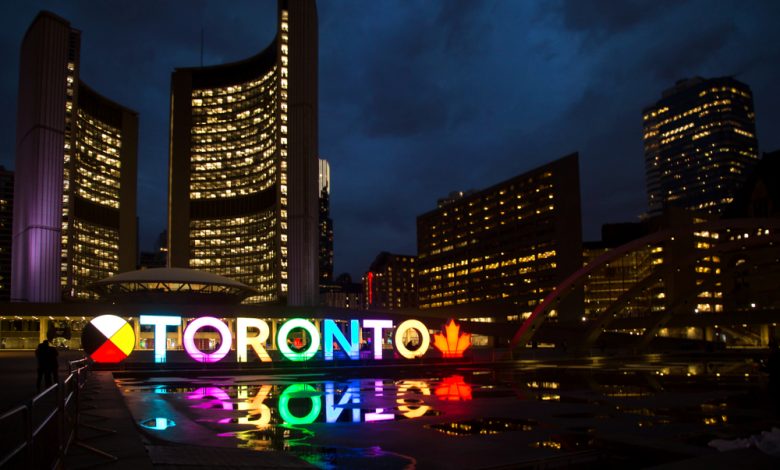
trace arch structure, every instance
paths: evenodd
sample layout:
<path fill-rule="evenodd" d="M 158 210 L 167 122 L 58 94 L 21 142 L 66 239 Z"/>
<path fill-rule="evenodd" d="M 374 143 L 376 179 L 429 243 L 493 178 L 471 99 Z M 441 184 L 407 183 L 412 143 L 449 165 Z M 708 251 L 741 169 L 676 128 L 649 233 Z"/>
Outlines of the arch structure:
<path fill-rule="evenodd" d="M 733 270 L 737 266 L 757 266 L 766 256 L 747 256 L 751 251 L 762 248 L 780 247 L 780 219 L 726 219 L 661 230 L 637 239 L 604 253 L 566 278 L 540 303 L 518 329 L 510 342 L 510 349 L 514 350 L 530 342 L 550 313 L 568 295 L 586 283 L 589 276 L 624 256 L 642 249 L 673 244 L 684 245 L 671 253 L 665 253 L 664 260 L 628 288 L 613 302 L 590 319 L 573 349 L 586 350 L 594 344 L 608 325 L 613 322 L 628 305 L 649 288 L 680 272 L 703 273 L 683 286 L 682 292 L 677 292 L 662 310 L 653 312 L 643 319 L 643 331 L 635 345 L 635 349 L 642 350 L 675 315 L 683 313 L 709 313 L 697 311 L 696 306 L 702 295 L 723 289 L 722 281 L 726 274 L 721 269 Z M 710 238 L 708 242 L 696 242 L 702 234 Z"/>

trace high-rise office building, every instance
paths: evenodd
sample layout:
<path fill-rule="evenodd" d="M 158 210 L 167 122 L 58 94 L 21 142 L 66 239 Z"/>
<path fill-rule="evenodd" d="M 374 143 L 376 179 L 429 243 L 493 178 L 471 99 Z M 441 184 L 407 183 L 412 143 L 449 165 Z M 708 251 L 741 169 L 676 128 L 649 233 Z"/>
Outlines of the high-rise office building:
<path fill-rule="evenodd" d="M 12 245 L 13 201 L 14 172 L 6 170 L 4 166 L 0 165 L 0 301 L 10 301 L 11 283 Z"/>
<path fill-rule="evenodd" d="M 319 159 L 319 279 L 320 285 L 325 285 L 330 284 L 333 280 L 333 245 L 334 241 L 333 226 L 333 222 L 330 216 L 330 206 L 329 202 L 330 192 L 330 168 L 327 160 Z"/>
<path fill-rule="evenodd" d="M 73 29 L 67 21 L 48 12 L 41 12 L 26 32 L 21 48 L 16 141 L 16 181 L 14 193 L 12 300 L 34 302 L 87 299 L 95 296 L 86 288 L 90 283 L 121 272 L 136 269 L 136 178 L 138 123 L 138 114 L 98 94 L 80 79 L 80 31 Z"/>
<path fill-rule="evenodd" d="M 364 278 L 364 296 L 368 309 L 390 310 L 417 307 L 416 256 L 394 254 L 382 251 L 374 260 Z"/>
<path fill-rule="evenodd" d="M 663 92 L 661 99 L 643 111 L 645 160 L 649 209 L 651 214 L 659 214 L 666 204 L 718 215 L 732 200 L 758 158 L 752 93 L 748 86 L 730 77 L 707 79 L 696 77 L 676 82 L 675 86 Z"/>
<path fill-rule="evenodd" d="M 581 267 L 582 259 L 582 242 L 578 158 L 575 153 L 485 189 L 440 201 L 440 207 L 417 217 L 418 260 L 417 266 L 419 308 L 444 308 L 466 304 L 509 301 L 517 307 L 513 314 L 499 319 L 486 310 L 483 321 L 514 321 L 530 313 L 561 281 Z M 582 312 L 581 295 L 573 295 L 559 306 L 558 311 L 577 316 Z"/>
<path fill-rule="evenodd" d="M 176 69 L 172 75 L 169 180 L 169 266 L 201 269 L 229 277 L 253 287 L 260 293 L 246 301 L 256 303 L 286 303 L 292 305 L 316 305 L 318 301 L 318 137 L 318 105 L 317 96 L 318 50 L 316 3 L 312 0 L 279 0 L 278 31 L 273 43 L 256 55 L 238 62 L 213 66 Z"/>

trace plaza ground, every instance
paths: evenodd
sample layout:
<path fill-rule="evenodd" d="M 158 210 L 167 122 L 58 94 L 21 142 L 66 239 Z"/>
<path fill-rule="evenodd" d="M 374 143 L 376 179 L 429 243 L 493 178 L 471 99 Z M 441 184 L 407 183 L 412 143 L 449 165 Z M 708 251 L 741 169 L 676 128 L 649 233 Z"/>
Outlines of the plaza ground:
<path fill-rule="evenodd" d="M 721 452 L 707 445 L 715 439 L 732 440 L 758 435 L 780 425 L 760 364 L 764 351 L 680 356 L 658 355 L 531 359 L 495 366 L 366 368 L 338 371 L 230 371 L 157 371 L 153 374 L 95 372 L 91 379 L 89 399 L 91 422 L 118 431 L 110 435 L 98 433 L 88 435 L 90 444 L 120 457 L 113 468 L 305 468 L 313 465 L 320 468 L 406 468 L 519 468 L 572 466 L 578 468 L 633 468 L 658 466 L 664 468 L 777 468 L 778 461 L 752 447 Z M 2 353 L 0 357 L 3 383 L 9 384 L 20 378 L 32 385 L 17 388 L 16 396 L 34 390 L 34 358 L 32 353 Z M 74 446 L 66 462 L 69 467 L 108 466 L 108 461 Z M 284 422 L 282 408 L 298 418 L 308 414 L 316 401 L 323 408 L 309 423 L 290 425 Z M 176 423 L 172 428 L 143 427 L 152 418 L 166 418 Z M 268 408 L 267 424 L 257 425 L 264 404 Z M 296 392 L 283 399 L 293 385 Z M 354 404 L 349 392 L 360 398 Z M 3 404 L 11 395 L 4 391 Z"/>

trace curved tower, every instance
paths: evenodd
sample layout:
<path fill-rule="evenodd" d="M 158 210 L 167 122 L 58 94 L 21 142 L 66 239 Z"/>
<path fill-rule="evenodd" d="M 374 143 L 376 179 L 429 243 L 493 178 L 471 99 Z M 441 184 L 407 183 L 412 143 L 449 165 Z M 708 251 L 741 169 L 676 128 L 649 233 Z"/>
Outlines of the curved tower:
<path fill-rule="evenodd" d="M 40 12 L 23 38 L 21 50 L 16 149 L 16 179 L 14 200 L 12 300 L 31 302 L 57 302 L 61 300 L 85 300 L 96 296 L 85 288 L 93 282 L 118 273 L 135 269 L 136 257 L 136 176 L 138 117 L 136 113 L 102 96 L 83 83 L 79 77 L 80 32 L 63 19 L 51 13 Z"/>
<path fill-rule="evenodd" d="M 256 289 L 259 293 L 247 302 L 284 303 L 292 305 L 316 305 L 318 298 L 318 279 L 317 56 L 318 52 L 316 3 L 312 0 L 279 0 L 278 31 L 273 43 L 256 55 L 239 62 L 207 67 L 176 69 L 172 75 L 169 176 L 169 266 L 204 270 L 235 279 Z"/>

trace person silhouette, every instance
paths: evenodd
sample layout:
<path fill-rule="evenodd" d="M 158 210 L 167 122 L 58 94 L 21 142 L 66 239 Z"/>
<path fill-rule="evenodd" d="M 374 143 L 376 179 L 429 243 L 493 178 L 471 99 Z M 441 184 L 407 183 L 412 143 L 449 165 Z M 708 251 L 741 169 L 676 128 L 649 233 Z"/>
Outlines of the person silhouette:
<path fill-rule="evenodd" d="M 50 346 L 48 340 L 45 340 L 40 343 L 35 352 L 37 363 L 37 375 L 36 388 L 39 393 L 41 390 L 41 383 L 43 379 L 46 389 L 58 380 L 57 374 L 58 368 L 58 353 L 56 349 Z"/>

